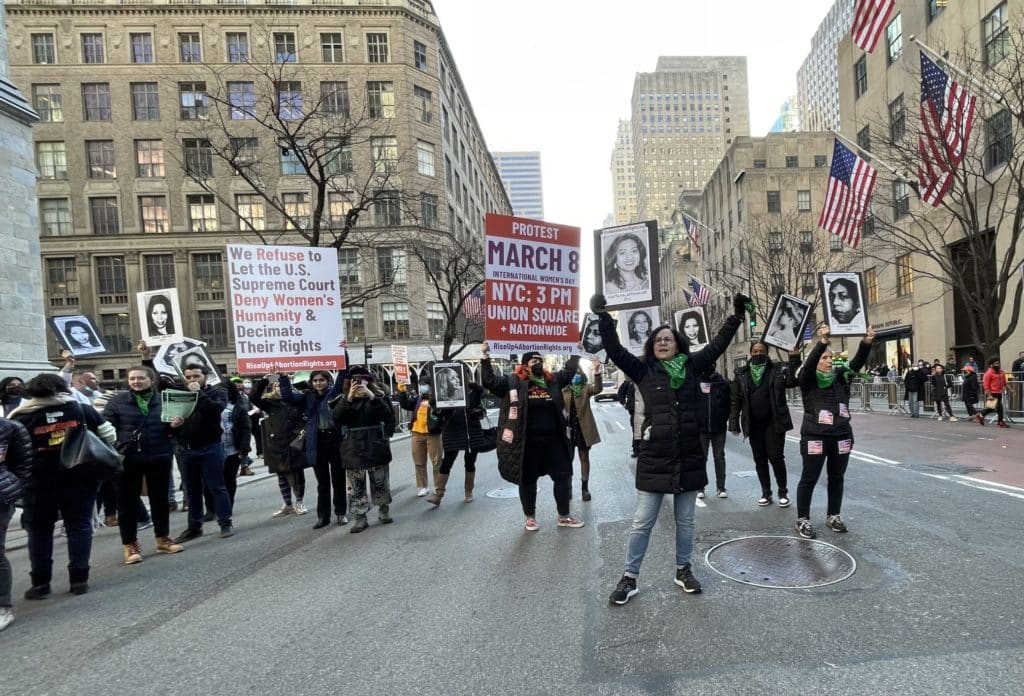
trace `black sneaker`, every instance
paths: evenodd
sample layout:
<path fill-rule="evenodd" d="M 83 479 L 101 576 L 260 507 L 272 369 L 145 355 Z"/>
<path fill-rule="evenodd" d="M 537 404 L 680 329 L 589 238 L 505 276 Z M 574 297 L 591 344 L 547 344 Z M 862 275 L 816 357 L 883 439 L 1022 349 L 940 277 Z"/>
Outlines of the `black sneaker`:
<path fill-rule="evenodd" d="M 839 514 L 827 516 L 826 522 L 826 526 L 834 532 L 839 533 L 845 533 L 849 531 Z"/>
<path fill-rule="evenodd" d="M 609 602 L 618 605 L 624 605 L 633 597 L 638 594 L 639 590 L 637 588 L 636 579 L 625 575 L 624 574 L 609 597 Z"/>
<path fill-rule="evenodd" d="M 228 538 L 234 536 L 235 532 L 231 524 L 228 524 L 221 527 L 220 534 L 219 533 L 220 538 Z"/>
<path fill-rule="evenodd" d="M 693 574 L 690 564 L 686 564 L 682 567 L 677 569 L 675 579 L 675 583 L 683 588 L 686 593 L 702 593 L 702 586 Z"/>
<path fill-rule="evenodd" d="M 198 538 L 203 535 L 202 529 L 186 529 L 174 539 L 174 543 L 181 544 Z"/>
<path fill-rule="evenodd" d="M 801 537 L 808 539 L 812 539 L 816 538 L 816 534 L 808 518 L 798 518 L 796 522 L 796 530 Z"/>
<path fill-rule="evenodd" d="M 26 590 L 23 597 L 27 600 L 39 600 L 51 595 L 51 588 L 49 584 L 44 584 L 46 585 L 33 586 Z"/>
<path fill-rule="evenodd" d="M 762 497 L 758 499 L 757 504 L 762 507 L 771 505 L 772 501 L 772 497 L 769 493 L 768 495 L 762 495 Z"/>

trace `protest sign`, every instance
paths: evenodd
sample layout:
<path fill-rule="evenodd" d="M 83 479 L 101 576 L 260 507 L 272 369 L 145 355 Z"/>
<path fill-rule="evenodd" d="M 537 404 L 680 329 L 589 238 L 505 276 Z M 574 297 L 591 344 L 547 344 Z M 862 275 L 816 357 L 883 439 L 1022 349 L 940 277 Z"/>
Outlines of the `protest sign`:
<path fill-rule="evenodd" d="M 392 345 L 391 348 L 394 371 L 394 377 L 397 383 L 406 384 L 410 384 L 410 377 L 407 353 L 407 346 Z"/>
<path fill-rule="evenodd" d="M 169 389 L 165 389 L 160 392 L 161 398 L 161 422 L 170 422 L 176 418 L 186 419 L 193 413 L 199 396 L 199 392 L 186 391 Z"/>
<path fill-rule="evenodd" d="M 433 367 L 433 379 L 436 408 L 463 408 L 467 406 L 465 385 L 466 381 L 462 364 L 457 362 L 450 363 L 435 363 Z"/>
<path fill-rule="evenodd" d="M 206 385 L 211 386 L 217 386 L 223 381 L 216 364 L 204 345 L 198 345 L 176 352 L 168 359 L 182 380 L 186 380 L 184 373 L 186 369 L 206 369 Z"/>
<path fill-rule="evenodd" d="M 157 346 L 168 345 L 180 342 L 184 338 L 178 292 L 176 287 L 135 293 L 142 337 L 147 346 Z"/>
<path fill-rule="evenodd" d="M 580 228 L 489 213 L 486 217 L 485 337 L 493 354 L 498 355 L 535 351 L 568 355 L 577 351 L 580 323 L 579 302 Z"/>
<path fill-rule="evenodd" d="M 284 246 L 227 245 L 232 312 L 238 370 L 244 374 L 260 374 L 269 372 L 318 369 L 339 370 L 345 367 L 345 356 L 341 345 L 344 340 L 344 324 L 341 312 L 337 249 Z"/>

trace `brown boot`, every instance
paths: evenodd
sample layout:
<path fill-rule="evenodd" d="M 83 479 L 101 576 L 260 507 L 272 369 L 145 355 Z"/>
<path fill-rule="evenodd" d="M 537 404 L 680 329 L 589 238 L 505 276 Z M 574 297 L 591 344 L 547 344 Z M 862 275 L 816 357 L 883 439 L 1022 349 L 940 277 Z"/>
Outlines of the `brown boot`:
<path fill-rule="evenodd" d="M 449 475 L 443 474 L 438 474 L 435 478 L 435 493 L 427 497 L 427 502 L 431 503 L 432 505 L 439 506 L 444 495 Z"/>
<path fill-rule="evenodd" d="M 139 563 L 143 561 L 143 557 L 141 553 L 141 548 L 137 540 L 131 543 L 123 545 L 124 564 L 127 565 Z"/>
<path fill-rule="evenodd" d="M 465 502 L 469 503 L 474 501 L 474 497 L 475 471 L 467 471 L 465 474 Z"/>

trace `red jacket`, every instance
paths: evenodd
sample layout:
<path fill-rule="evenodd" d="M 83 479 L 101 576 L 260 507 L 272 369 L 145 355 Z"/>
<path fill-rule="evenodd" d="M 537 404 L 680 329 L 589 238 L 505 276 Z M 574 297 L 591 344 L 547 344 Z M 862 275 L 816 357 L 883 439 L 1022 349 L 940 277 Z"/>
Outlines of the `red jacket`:
<path fill-rule="evenodd" d="M 1001 370 L 996 371 L 994 368 L 989 368 L 984 375 L 983 380 L 984 391 L 988 394 L 1002 394 L 1006 385 L 1008 380 L 1005 372 Z"/>

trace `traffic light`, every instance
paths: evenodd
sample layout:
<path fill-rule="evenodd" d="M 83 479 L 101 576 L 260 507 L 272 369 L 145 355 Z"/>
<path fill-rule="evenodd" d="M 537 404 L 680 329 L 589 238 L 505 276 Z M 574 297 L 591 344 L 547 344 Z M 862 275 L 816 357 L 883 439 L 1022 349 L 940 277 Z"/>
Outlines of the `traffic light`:
<path fill-rule="evenodd" d="M 373 345 L 365 345 L 365 360 L 368 361 L 373 357 Z"/>

